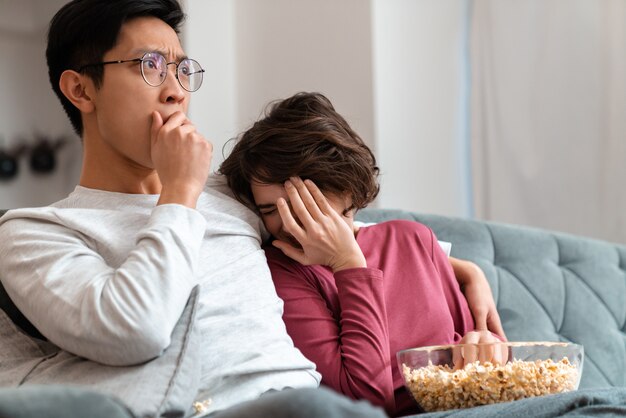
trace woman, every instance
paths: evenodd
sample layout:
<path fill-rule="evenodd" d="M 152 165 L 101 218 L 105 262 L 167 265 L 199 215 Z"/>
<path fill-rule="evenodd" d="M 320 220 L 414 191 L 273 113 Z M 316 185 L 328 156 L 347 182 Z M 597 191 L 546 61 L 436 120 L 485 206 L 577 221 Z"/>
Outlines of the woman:
<path fill-rule="evenodd" d="M 372 201 L 378 193 L 378 170 L 373 154 L 324 96 L 316 93 L 299 93 L 272 106 L 266 116 L 244 133 L 220 168 L 238 199 L 257 210 L 273 239 L 264 246 L 277 292 L 284 302 L 284 320 L 295 345 L 311 360 L 315 362 L 325 385 L 356 399 L 367 399 L 394 415 L 417 412 L 417 407 L 405 388 L 394 357 L 397 351 L 412 347 L 463 342 L 488 342 L 498 340 L 487 330 L 487 325 L 499 335 L 504 336 L 488 285 L 481 271 L 471 263 L 447 258 L 439 246 L 432 231 L 424 225 L 410 221 L 392 221 L 359 228 L 353 222 L 354 213 Z M 450 261 L 454 264 L 479 317 L 481 331 L 477 331 L 466 300 L 457 283 Z"/>

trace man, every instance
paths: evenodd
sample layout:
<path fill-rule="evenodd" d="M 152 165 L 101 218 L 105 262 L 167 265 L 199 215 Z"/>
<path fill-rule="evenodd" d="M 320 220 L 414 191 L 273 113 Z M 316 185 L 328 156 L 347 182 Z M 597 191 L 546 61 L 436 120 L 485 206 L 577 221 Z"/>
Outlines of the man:
<path fill-rule="evenodd" d="M 200 399 L 210 398 L 208 412 L 223 410 L 241 402 L 287 388 L 316 388 L 320 379 L 311 362 L 295 349 L 282 321 L 282 303 L 275 293 L 260 242 L 260 222 L 256 215 L 232 198 L 222 180 L 208 177 L 213 148 L 186 116 L 191 93 L 201 86 L 203 70 L 197 62 L 186 57 L 177 34 L 184 16 L 176 0 L 74 0 L 64 6 L 51 21 L 46 52 L 51 83 L 84 146 L 83 163 L 79 184 L 68 197 L 46 208 L 13 210 L 1 219 L 0 272 L 5 289 L 17 307 L 49 341 L 75 355 L 108 365 L 123 366 L 139 364 L 160 356 L 171 343 L 171 335 L 195 286 L 200 286 L 196 325 L 202 333 Z M 377 415 L 381 412 L 315 390 L 315 398 L 300 405 L 305 410 L 316 402 L 341 404 L 348 411 Z M 261 404 L 252 403 L 250 408 L 257 411 L 274 395 L 265 395 Z"/>

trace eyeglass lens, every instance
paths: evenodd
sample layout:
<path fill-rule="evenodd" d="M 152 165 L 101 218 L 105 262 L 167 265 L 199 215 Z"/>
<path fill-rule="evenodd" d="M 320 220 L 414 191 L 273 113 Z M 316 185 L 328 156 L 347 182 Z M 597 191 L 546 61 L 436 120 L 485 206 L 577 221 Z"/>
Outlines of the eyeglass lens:
<path fill-rule="evenodd" d="M 158 86 L 163 83 L 167 75 L 167 68 L 168 64 L 166 60 L 161 54 L 151 52 L 145 54 L 142 59 L 141 64 L 142 75 L 147 83 L 152 86 Z M 203 76 L 203 71 L 199 63 L 192 59 L 187 58 L 178 63 L 176 71 L 178 80 L 182 87 L 186 90 L 192 92 L 198 90 L 202 84 Z"/>

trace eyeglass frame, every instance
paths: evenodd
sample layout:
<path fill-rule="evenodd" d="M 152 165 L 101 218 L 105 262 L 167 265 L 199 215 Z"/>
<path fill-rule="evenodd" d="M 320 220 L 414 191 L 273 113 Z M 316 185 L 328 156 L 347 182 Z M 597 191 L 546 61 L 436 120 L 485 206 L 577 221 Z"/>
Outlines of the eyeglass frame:
<path fill-rule="evenodd" d="M 164 83 L 167 77 L 168 72 L 167 69 L 169 65 L 173 64 L 176 66 L 174 74 L 180 86 L 185 90 L 189 92 L 195 92 L 201 87 L 203 79 L 203 75 L 199 85 L 195 90 L 191 90 L 185 87 L 180 80 L 178 74 L 179 65 L 185 60 L 192 61 L 197 64 L 200 70 L 187 75 L 197 74 L 198 73 L 202 74 L 206 71 L 201 66 L 199 62 L 190 58 L 183 58 L 177 63 L 174 61 L 168 62 L 162 54 L 152 51 L 144 53 L 143 57 L 125 60 L 116 60 L 93 63 L 82 65 L 76 72 L 82 73 L 86 67 L 103 66 L 113 64 L 118 64 L 132 62 L 138 62 L 142 64 L 146 59 L 145 57 L 149 54 L 155 54 L 160 56 L 164 59 L 166 68 L 165 76 L 160 83 L 156 85 L 149 83 L 145 75 L 143 65 L 140 66 L 141 74 L 145 83 L 152 87 L 158 87 Z"/>

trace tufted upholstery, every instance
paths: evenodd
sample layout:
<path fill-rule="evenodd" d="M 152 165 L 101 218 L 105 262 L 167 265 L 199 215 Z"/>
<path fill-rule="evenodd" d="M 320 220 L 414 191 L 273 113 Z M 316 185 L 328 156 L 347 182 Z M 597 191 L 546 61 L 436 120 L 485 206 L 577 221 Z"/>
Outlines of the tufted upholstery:
<path fill-rule="evenodd" d="M 626 247 L 596 240 L 537 229 L 432 215 L 416 214 L 402 211 L 365 209 L 356 216 L 360 221 L 375 222 L 392 219 L 409 219 L 418 221 L 431 227 L 439 239 L 452 242 L 452 256 L 474 261 L 484 270 L 491 285 L 507 337 L 512 341 L 552 340 L 577 342 L 585 347 L 585 362 L 580 388 L 626 386 Z"/>

